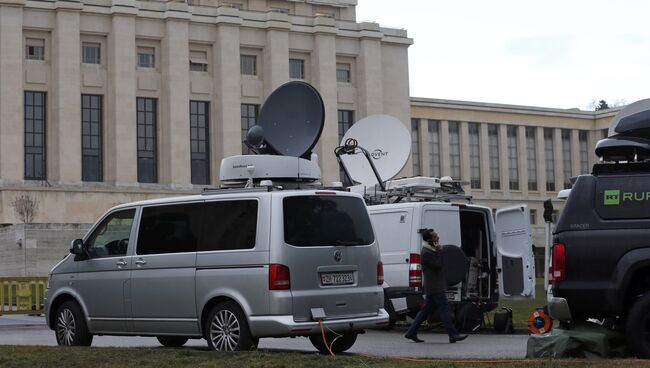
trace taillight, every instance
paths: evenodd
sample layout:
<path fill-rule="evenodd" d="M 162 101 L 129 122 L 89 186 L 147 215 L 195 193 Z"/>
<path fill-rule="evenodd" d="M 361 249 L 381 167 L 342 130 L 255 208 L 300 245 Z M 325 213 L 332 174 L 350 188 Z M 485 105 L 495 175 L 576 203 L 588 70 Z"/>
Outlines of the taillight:
<path fill-rule="evenodd" d="M 380 260 L 377 265 L 377 285 L 383 285 L 384 279 L 384 275 L 383 264 Z"/>
<path fill-rule="evenodd" d="M 409 259 L 409 287 L 416 288 L 422 288 L 422 270 L 420 260 L 420 255 L 416 253 L 411 253 Z"/>
<path fill-rule="evenodd" d="M 561 243 L 554 243 L 552 250 L 552 256 L 550 270 L 549 274 L 552 281 L 557 282 L 564 281 L 566 278 L 566 254 L 565 245 Z"/>
<path fill-rule="evenodd" d="M 290 290 L 290 271 L 288 267 L 284 265 L 278 264 L 270 264 L 269 271 L 269 290 Z"/>

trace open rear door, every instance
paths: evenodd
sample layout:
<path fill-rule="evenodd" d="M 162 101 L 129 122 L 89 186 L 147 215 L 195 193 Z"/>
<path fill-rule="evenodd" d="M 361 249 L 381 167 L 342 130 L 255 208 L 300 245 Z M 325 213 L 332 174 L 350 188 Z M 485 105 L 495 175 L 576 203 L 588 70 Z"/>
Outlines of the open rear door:
<path fill-rule="evenodd" d="M 535 298 L 535 277 L 534 258 L 532 240 L 532 232 L 529 221 L 529 211 L 527 205 L 523 204 L 515 206 L 498 209 L 496 213 L 496 234 L 497 262 L 499 282 L 499 292 L 502 297 L 521 298 Z"/>

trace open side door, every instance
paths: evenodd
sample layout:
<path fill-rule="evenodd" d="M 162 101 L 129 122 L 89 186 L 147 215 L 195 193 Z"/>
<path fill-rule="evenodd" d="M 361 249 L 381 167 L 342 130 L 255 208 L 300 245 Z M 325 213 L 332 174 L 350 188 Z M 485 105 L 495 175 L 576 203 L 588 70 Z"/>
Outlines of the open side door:
<path fill-rule="evenodd" d="M 500 296 L 508 298 L 535 298 L 535 272 L 532 239 L 532 232 L 529 220 L 529 210 L 526 204 L 498 209 L 495 218 L 498 277 Z"/>

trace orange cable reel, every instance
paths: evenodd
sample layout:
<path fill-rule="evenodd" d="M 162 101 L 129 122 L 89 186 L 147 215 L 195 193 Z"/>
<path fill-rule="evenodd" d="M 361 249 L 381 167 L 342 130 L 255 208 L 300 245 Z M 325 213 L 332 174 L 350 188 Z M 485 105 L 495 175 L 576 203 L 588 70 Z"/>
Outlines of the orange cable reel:
<path fill-rule="evenodd" d="M 545 313 L 543 309 L 540 308 L 530 314 L 527 325 L 529 330 L 532 334 L 542 334 L 552 331 L 553 321 L 549 315 Z"/>

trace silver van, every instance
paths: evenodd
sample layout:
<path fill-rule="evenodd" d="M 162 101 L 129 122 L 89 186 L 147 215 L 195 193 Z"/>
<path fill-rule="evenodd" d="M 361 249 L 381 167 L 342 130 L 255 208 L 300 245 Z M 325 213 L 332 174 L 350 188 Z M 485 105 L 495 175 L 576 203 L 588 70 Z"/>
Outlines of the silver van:
<path fill-rule="evenodd" d="M 105 213 L 83 238 L 72 242 L 71 253 L 52 269 L 44 299 L 48 326 L 54 331 L 59 345 L 90 345 L 94 335 L 156 336 L 163 346 L 181 346 L 189 339 L 205 338 L 210 348 L 222 351 L 247 350 L 256 346 L 260 337 L 308 336 L 316 348 L 322 352 L 328 350 L 320 334 L 324 327 L 328 344 L 332 342 L 332 331 L 341 335 L 330 348 L 337 353 L 349 349 L 363 330 L 388 325 L 388 315 L 383 308 L 383 269 L 376 240 L 363 199 L 358 194 L 324 190 L 278 190 L 269 188 L 218 190 L 200 195 L 138 202 L 117 206 Z"/>

